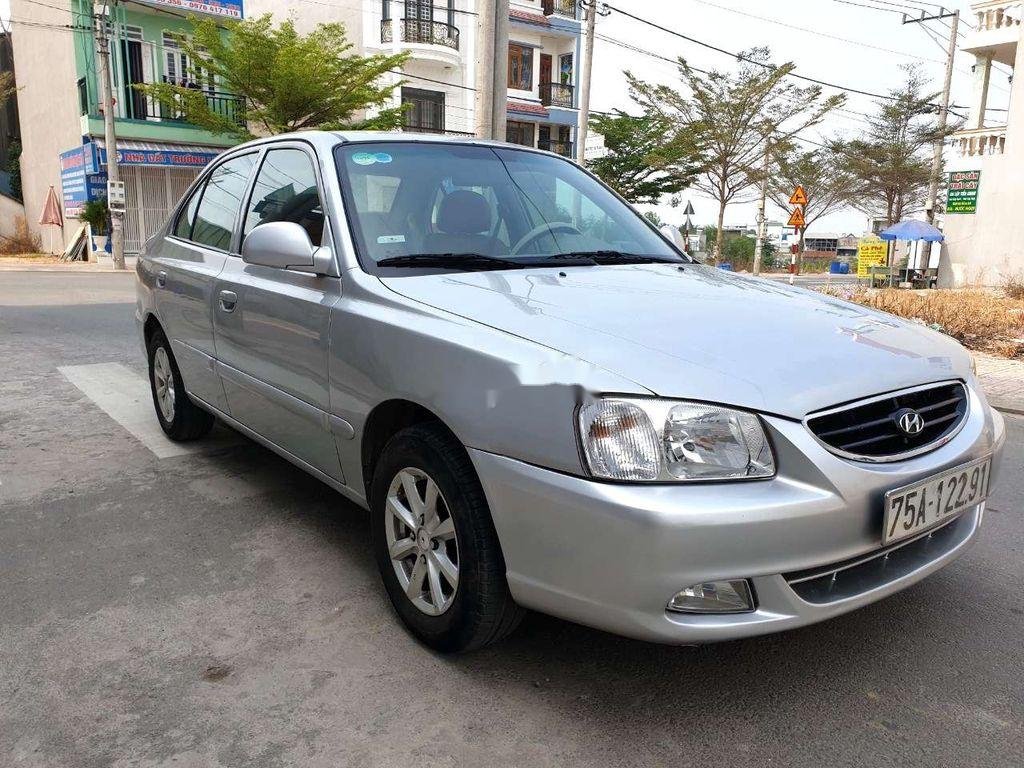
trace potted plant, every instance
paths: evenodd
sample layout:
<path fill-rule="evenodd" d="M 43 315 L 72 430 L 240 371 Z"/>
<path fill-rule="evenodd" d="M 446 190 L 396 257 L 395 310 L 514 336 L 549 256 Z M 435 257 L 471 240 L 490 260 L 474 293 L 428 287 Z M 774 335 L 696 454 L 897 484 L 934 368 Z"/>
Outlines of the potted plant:
<path fill-rule="evenodd" d="M 89 225 L 92 235 L 94 250 L 101 251 L 106 249 L 109 215 L 106 198 L 96 198 L 86 202 L 78 218 Z"/>

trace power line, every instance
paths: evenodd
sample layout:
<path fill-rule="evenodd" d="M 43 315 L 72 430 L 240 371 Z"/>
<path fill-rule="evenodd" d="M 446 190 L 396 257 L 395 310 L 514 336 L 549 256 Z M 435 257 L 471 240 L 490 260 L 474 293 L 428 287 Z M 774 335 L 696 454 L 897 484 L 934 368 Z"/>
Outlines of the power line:
<path fill-rule="evenodd" d="M 645 25 L 703 47 L 728 56 L 735 59 L 771 70 L 777 69 L 776 65 L 760 61 L 689 36 L 623 10 L 614 6 L 608 5 L 609 9 Z M 899 101 L 901 97 L 890 94 L 882 94 L 861 89 L 840 85 L 816 78 L 799 74 L 794 70 L 789 72 L 787 76 L 842 91 L 886 100 Z M 929 106 L 938 107 L 936 103 Z"/>
<path fill-rule="evenodd" d="M 692 1 L 728 12 L 762 21 L 798 31 L 810 33 L 816 36 L 831 39 L 865 48 L 889 53 L 920 61 L 925 61 L 937 63 L 945 63 L 940 60 L 919 57 L 905 52 L 850 39 L 807 28 L 770 18 L 761 16 L 718 4 L 709 0 L 694 0 Z"/>

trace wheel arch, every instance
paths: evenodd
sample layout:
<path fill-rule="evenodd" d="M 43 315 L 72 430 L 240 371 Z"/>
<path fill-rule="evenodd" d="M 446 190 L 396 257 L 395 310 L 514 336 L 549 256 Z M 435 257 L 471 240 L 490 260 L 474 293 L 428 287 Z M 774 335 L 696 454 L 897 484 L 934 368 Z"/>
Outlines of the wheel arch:
<path fill-rule="evenodd" d="M 143 324 L 143 336 L 147 349 L 152 338 L 156 331 L 165 332 L 156 316 L 153 312 L 148 312 Z"/>
<path fill-rule="evenodd" d="M 443 419 L 427 407 L 407 399 L 393 398 L 380 403 L 372 409 L 363 425 L 360 449 L 363 482 L 368 504 L 372 504 L 371 491 L 374 468 L 387 442 L 400 431 L 418 424 L 436 424 L 462 445 L 462 441 Z"/>

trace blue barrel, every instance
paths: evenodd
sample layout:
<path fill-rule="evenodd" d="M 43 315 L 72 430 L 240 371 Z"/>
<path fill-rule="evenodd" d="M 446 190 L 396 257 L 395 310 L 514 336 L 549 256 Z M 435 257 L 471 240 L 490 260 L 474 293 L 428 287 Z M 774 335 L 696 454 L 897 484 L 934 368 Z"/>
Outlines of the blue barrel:
<path fill-rule="evenodd" d="M 845 262 L 840 265 L 840 274 L 846 275 L 850 273 L 850 263 Z"/>
<path fill-rule="evenodd" d="M 732 263 L 727 262 L 721 262 L 718 266 L 719 269 L 727 271 L 733 271 Z"/>
<path fill-rule="evenodd" d="M 829 270 L 831 274 L 841 274 L 842 268 L 842 263 L 837 260 L 831 262 Z"/>

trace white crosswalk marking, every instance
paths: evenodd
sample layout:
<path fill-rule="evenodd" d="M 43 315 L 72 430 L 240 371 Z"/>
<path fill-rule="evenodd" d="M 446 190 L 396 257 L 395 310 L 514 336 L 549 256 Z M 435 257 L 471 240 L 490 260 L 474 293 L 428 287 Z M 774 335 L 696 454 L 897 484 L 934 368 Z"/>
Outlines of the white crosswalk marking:
<path fill-rule="evenodd" d="M 120 364 L 114 363 L 95 364 L 58 367 L 59 371 L 102 410 L 160 459 L 208 451 L 214 447 L 223 447 L 223 441 L 212 447 L 210 439 L 192 443 L 177 443 L 166 437 L 161 428 L 154 411 L 150 387 L 146 378 Z"/>

